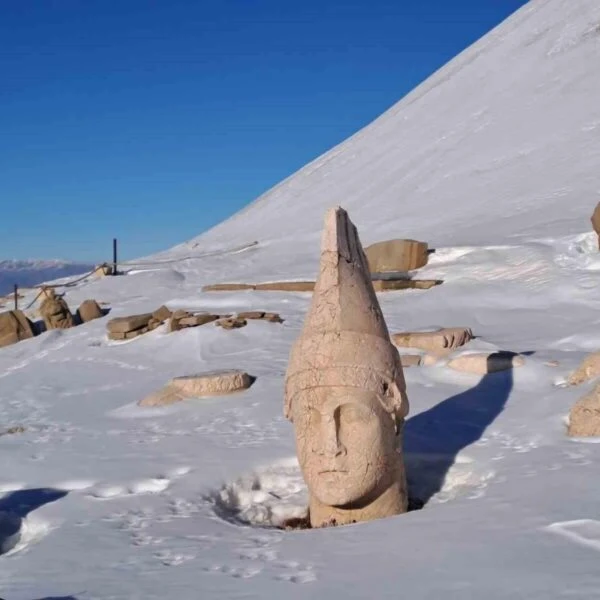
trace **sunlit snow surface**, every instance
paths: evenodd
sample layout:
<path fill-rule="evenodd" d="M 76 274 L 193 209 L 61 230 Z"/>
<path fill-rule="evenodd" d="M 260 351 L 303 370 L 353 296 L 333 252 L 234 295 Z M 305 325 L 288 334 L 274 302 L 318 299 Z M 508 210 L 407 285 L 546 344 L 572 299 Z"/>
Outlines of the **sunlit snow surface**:
<path fill-rule="evenodd" d="M 244 329 L 226 331 L 211 324 L 170 334 L 163 327 L 124 344 L 106 339 L 106 318 L 66 331 L 54 331 L 0 350 L 0 431 L 22 425 L 26 432 L 0 436 L 0 511 L 13 511 L 24 520 L 19 543 L 0 559 L 0 597 L 5 599 L 266 598 L 589 599 L 600 590 L 600 444 L 564 436 L 569 407 L 592 386 L 565 387 L 565 375 L 590 351 L 600 346 L 600 254 L 588 220 L 600 194 L 600 4 L 594 0 L 538 0 L 530 3 L 372 125 L 273 190 L 259 202 L 212 232 L 152 259 L 170 262 L 138 268 L 128 275 L 88 281 L 67 290 L 66 299 L 74 310 L 86 297 L 109 303 L 112 317 L 151 310 L 160 306 L 221 312 L 258 309 L 280 312 L 285 323 L 250 322 Z M 390 236 L 424 238 L 437 250 L 418 276 L 445 280 L 435 289 L 378 295 L 391 331 L 468 325 L 477 337 L 463 351 L 500 349 L 524 353 L 525 367 L 483 378 L 454 372 L 443 365 L 405 369 L 411 408 L 403 439 L 412 494 L 426 501 L 425 508 L 394 518 L 346 527 L 286 532 L 273 527 L 303 510 L 307 494 L 296 463 L 292 425 L 283 419 L 283 382 L 290 346 L 301 327 L 311 294 L 249 292 L 201 294 L 201 285 L 214 282 L 312 278 L 316 274 L 320 225 L 326 208 L 338 202 L 348 209 L 365 243 Z M 174 376 L 227 368 L 243 369 L 258 379 L 242 394 L 144 409 L 135 404 Z"/>

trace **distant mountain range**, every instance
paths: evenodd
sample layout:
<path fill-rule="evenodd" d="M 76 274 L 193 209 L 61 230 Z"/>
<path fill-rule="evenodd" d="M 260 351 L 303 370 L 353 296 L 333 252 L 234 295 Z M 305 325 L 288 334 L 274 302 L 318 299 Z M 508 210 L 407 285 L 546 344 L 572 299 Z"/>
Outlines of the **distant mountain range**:
<path fill-rule="evenodd" d="M 92 269 L 94 265 L 90 264 L 69 262 L 62 260 L 0 260 L 0 295 L 4 295 L 11 292 L 15 283 L 22 287 L 30 287 L 42 283 L 65 277 L 81 274 Z"/>

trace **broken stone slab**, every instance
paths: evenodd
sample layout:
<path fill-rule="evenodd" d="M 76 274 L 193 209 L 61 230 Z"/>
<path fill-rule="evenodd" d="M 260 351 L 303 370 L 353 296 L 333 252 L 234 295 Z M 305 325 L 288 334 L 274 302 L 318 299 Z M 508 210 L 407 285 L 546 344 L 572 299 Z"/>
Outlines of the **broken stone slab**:
<path fill-rule="evenodd" d="M 580 399 L 572 406 L 569 416 L 569 423 L 567 433 L 569 436 L 576 437 L 600 436 L 600 386 L 597 385 L 594 389 Z"/>
<path fill-rule="evenodd" d="M 98 303 L 93 299 L 89 299 L 82 302 L 78 309 L 77 314 L 79 319 L 81 323 L 86 323 L 93 320 L 103 317 L 104 315 L 102 310 Z"/>
<path fill-rule="evenodd" d="M 217 315 L 206 313 L 202 313 L 183 318 L 179 320 L 179 324 L 183 327 L 194 327 L 201 326 L 208 323 L 218 320 L 220 317 Z"/>
<path fill-rule="evenodd" d="M 261 311 L 247 311 L 245 312 L 241 312 L 237 314 L 237 317 L 241 319 L 254 320 L 263 320 L 271 322 L 282 323 L 283 320 L 278 313 L 269 312 Z"/>
<path fill-rule="evenodd" d="M 448 362 L 446 366 L 457 371 L 475 374 L 483 375 L 513 369 L 524 365 L 525 361 L 523 357 L 513 352 L 499 351 L 500 352 L 465 354 L 453 359 Z"/>
<path fill-rule="evenodd" d="M 256 379 L 242 370 L 222 370 L 173 378 L 163 389 L 148 396 L 139 402 L 139 406 L 163 406 L 191 398 L 207 396 L 217 396 L 231 394 L 249 388 Z"/>
<path fill-rule="evenodd" d="M 247 320 L 239 318 L 233 317 L 227 318 L 221 318 L 215 321 L 215 325 L 223 328 L 229 330 L 234 329 L 241 328 L 247 325 Z"/>
<path fill-rule="evenodd" d="M 600 201 L 596 206 L 592 215 L 591 221 L 593 228 L 597 235 L 598 239 L 598 245 L 600 249 Z"/>
<path fill-rule="evenodd" d="M 135 330 L 124 332 L 113 332 L 109 331 L 107 335 L 109 339 L 119 341 L 132 339 L 148 332 L 151 329 L 147 326 Z"/>
<path fill-rule="evenodd" d="M 34 337 L 33 324 L 20 309 L 0 313 L 0 347 L 11 345 L 20 341 Z"/>
<path fill-rule="evenodd" d="M 429 352 L 444 353 L 448 353 L 472 340 L 474 337 L 470 328 L 453 327 L 455 328 L 445 328 L 430 332 L 404 332 L 393 334 L 391 337 L 394 344 L 400 347 L 421 349 Z"/>
<path fill-rule="evenodd" d="M 376 292 L 393 291 L 408 289 L 416 289 L 427 290 L 442 284 L 443 280 L 429 280 L 407 279 L 388 279 L 386 280 L 377 280 L 373 281 L 373 286 Z"/>
<path fill-rule="evenodd" d="M 42 303 L 39 310 L 47 330 L 58 329 L 64 329 L 74 327 L 74 320 L 67 303 L 64 298 L 57 296 L 52 289 L 52 294 L 45 298 Z"/>
<path fill-rule="evenodd" d="M 428 243 L 410 239 L 395 239 L 379 242 L 371 245 L 365 248 L 365 252 L 371 273 L 394 272 L 404 272 L 414 270 L 422 267 L 426 265 L 428 261 Z"/>
<path fill-rule="evenodd" d="M 594 352 L 585 357 L 577 369 L 570 374 L 567 379 L 567 384 L 575 386 L 587 382 L 600 376 L 600 352 Z"/>
<path fill-rule="evenodd" d="M 110 333 L 123 333 L 138 330 L 144 327 L 147 327 L 149 322 L 152 317 L 152 313 L 141 314 L 114 318 L 107 323 L 107 328 Z"/>
<path fill-rule="evenodd" d="M 163 305 L 152 313 L 152 318 L 161 323 L 169 319 L 172 315 L 172 312 L 165 306 Z"/>

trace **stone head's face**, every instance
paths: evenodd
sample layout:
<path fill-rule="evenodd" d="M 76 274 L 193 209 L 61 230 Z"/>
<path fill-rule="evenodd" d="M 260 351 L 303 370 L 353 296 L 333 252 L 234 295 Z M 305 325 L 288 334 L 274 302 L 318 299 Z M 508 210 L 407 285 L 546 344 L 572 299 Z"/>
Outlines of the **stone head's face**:
<path fill-rule="evenodd" d="M 385 411 L 375 393 L 351 387 L 317 387 L 298 394 L 294 399 L 291 416 L 294 424 L 298 459 L 310 492 L 322 503 L 331 506 L 343 506 L 376 497 L 389 484 L 390 474 L 400 459 L 397 453 L 394 423 L 390 414 Z"/>

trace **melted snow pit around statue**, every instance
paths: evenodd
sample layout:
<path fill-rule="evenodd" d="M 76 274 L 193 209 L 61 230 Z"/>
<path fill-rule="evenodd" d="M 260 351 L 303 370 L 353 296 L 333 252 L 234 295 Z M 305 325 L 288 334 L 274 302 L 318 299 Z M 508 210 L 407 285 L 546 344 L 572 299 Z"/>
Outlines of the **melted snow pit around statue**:
<path fill-rule="evenodd" d="M 295 456 L 257 469 L 230 482 L 208 495 L 207 500 L 212 504 L 215 514 L 228 522 L 244 526 L 290 530 L 310 529 L 308 514 L 308 491 Z M 409 511 L 421 509 L 429 510 L 433 507 L 461 497 L 476 498 L 482 496 L 494 473 L 490 471 L 483 471 L 469 458 L 459 456 L 455 459 L 445 455 L 420 455 L 405 453 L 409 496 Z"/>

